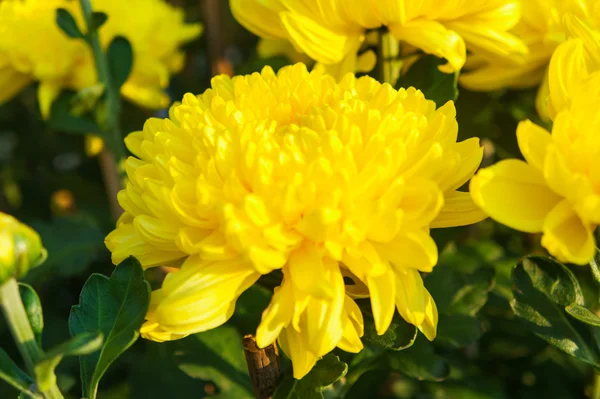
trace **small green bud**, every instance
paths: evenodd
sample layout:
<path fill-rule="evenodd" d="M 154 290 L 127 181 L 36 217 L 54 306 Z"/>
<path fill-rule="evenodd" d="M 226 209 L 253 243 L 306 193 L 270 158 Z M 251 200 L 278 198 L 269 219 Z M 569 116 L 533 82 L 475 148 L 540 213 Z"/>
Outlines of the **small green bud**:
<path fill-rule="evenodd" d="M 0 212 L 0 285 L 2 285 L 11 278 L 21 278 L 25 276 L 31 268 L 37 267 L 46 259 L 47 253 L 41 242 L 39 235 L 31 228 L 21 223 L 11 216 Z"/>

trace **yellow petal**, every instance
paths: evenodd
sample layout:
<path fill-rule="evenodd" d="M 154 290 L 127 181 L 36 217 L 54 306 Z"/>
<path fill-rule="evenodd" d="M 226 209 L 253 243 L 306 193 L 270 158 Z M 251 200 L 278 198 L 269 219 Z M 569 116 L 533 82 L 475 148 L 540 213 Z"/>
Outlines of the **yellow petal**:
<path fill-rule="evenodd" d="M 544 168 L 544 162 L 548 146 L 551 142 L 551 135 L 547 130 L 527 120 L 519 123 L 516 133 L 519 147 L 521 152 L 528 163 L 542 172 Z"/>
<path fill-rule="evenodd" d="M 395 270 L 396 280 L 396 306 L 401 316 L 408 322 L 416 326 L 421 325 L 426 317 L 427 293 L 420 275 L 418 271 L 414 269 L 406 269 L 402 271 Z"/>
<path fill-rule="evenodd" d="M 391 322 L 395 311 L 394 301 L 395 293 L 395 283 L 394 274 L 388 266 L 388 272 L 377 277 L 367 276 L 366 283 L 369 289 L 370 296 L 373 315 L 377 332 L 380 335 L 384 334 Z"/>
<path fill-rule="evenodd" d="M 305 243 L 289 255 L 287 266 L 293 284 L 301 291 L 316 298 L 325 299 L 332 299 L 334 295 L 333 287 L 329 284 L 328 273 L 333 273 L 326 268 L 322 255 L 314 244 L 305 241 Z"/>
<path fill-rule="evenodd" d="M 253 0 L 230 0 L 230 8 L 233 15 L 238 22 L 258 36 L 271 39 L 286 38 L 286 33 L 279 17 L 279 12 L 284 10 L 279 1 L 269 0 L 265 1 Z"/>
<path fill-rule="evenodd" d="M 445 193 L 444 200 L 444 205 L 437 217 L 430 225 L 431 228 L 443 228 L 468 225 L 476 223 L 483 220 L 487 217 L 486 213 L 475 204 L 470 193 L 457 191 L 453 191 Z"/>
<path fill-rule="evenodd" d="M 483 146 L 479 145 L 479 138 L 471 138 L 455 144 L 454 149 L 460 156 L 460 165 L 458 170 L 455 175 L 441 186 L 443 191 L 455 190 L 459 188 L 469 180 L 480 166 L 483 156 Z"/>
<path fill-rule="evenodd" d="M 402 25 L 394 24 L 389 26 L 390 30 L 397 39 L 405 41 L 409 44 L 422 50 L 426 53 L 435 55 L 447 59 L 449 67 L 447 72 L 460 70 L 464 64 L 466 59 L 466 48 L 463 39 L 455 32 L 446 28 L 439 22 L 421 19 L 417 20 L 409 21 Z"/>
<path fill-rule="evenodd" d="M 536 106 L 536 110 L 540 116 L 541 120 L 545 122 L 550 122 L 550 116 L 549 112 L 550 106 L 550 87 L 547 67 L 537 93 L 535 105 Z"/>
<path fill-rule="evenodd" d="M 593 235 L 593 228 L 582 221 L 567 200 L 563 200 L 549 213 L 543 226 L 543 234 L 541 242 L 548 252 L 561 261 L 583 265 L 589 263 L 594 255 L 595 251 L 595 241 Z"/>
<path fill-rule="evenodd" d="M 10 99 L 16 95 L 28 85 L 32 80 L 30 76 L 19 72 L 9 66 L 0 68 L 0 104 Z"/>
<path fill-rule="evenodd" d="M 579 84 L 589 73 L 585 60 L 586 56 L 584 48 L 584 42 L 580 39 L 571 39 L 558 46 L 551 59 L 548 74 L 549 80 L 550 100 L 548 103 L 548 113 L 552 119 L 562 110 L 569 106 L 571 102 L 571 95 L 573 88 Z"/>
<path fill-rule="evenodd" d="M 363 346 L 362 342 L 360 338 L 363 336 L 364 330 L 364 323 L 362 314 L 359 307 L 350 297 L 346 295 L 345 299 L 343 312 L 342 315 L 344 327 L 344 331 L 342 337 L 337 345 L 339 348 L 347 352 L 356 353 L 360 352 L 362 350 Z"/>
<path fill-rule="evenodd" d="M 273 297 L 272 297 L 268 307 L 263 311 L 261 321 L 257 329 L 256 336 L 257 345 L 262 349 L 273 343 L 281 333 L 282 329 L 290 323 L 294 310 L 293 306 L 294 300 L 292 292 L 291 282 L 286 278 L 279 287 L 275 288 Z"/>
<path fill-rule="evenodd" d="M 427 231 L 416 230 L 414 231 L 400 234 L 388 243 L 383 244 L 379 243 L 373 243 L 373 244 L 382 258 L 389 261 L 396 270 L 400 270 L 406 268 L 411 268 L 426 272 L 431 272 L 438 259 L 438 253 L 436 244 Z"/>
<path fill-rule="evenodd" d="M 548 187 L 542 175 L 532 166 L 522 161 L 510 159 L 502 161 L 488 168 L 483 169 L 471 180 L 470 189 L 474 202 L 496 221 L 518 230 L 532 233 L 541 231 L 545 218 L 552 208 L 560 201 L 560 197 Z"/>
<path fill-rule="evenodd" d="M 428 340 L 432 341 L 436 338 L 438 319 L 438 312 L 436 304 L 429 292 L 425 288 L 426 303 L 425 318 L 422 324 L 418 326 L 419 330 L 425 335 Z"/>
<path fill-rule="evenodd" d="M 291 327 L 286 327 L 280 336 L 278 341 L 282 349 L 292 362 L 293 370 L 293 377 L 296 379 L 301 379 L 313 368 L 319 358 L 308 350 L 307 350 L 303 335 Z"/>
<path fill-rule="evenodd" d="M 316 22 L 312 19 L 298 13 L 286 12 L 280 13 L 281 20 L 293 43 L 313 59 L 326 64 L 332 64 L 340 62 L 349 51 L 349 42 L 355 42 L 359 40 L 360 35 L 351 36 L 331 30 Z"/>
<path fill-rule="evenodd" d="M 53 82 L 41 82 L 38 87 L 38 100 L 41 114 L 44 119 L 49 119 L 52 104 L 57 97 L 60 93 L 61 89 L 60 85 Z"/>

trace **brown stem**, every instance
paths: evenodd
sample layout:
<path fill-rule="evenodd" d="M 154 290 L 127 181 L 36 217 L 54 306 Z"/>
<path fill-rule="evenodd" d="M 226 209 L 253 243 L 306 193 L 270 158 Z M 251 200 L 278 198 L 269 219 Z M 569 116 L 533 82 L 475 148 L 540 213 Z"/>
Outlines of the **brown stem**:
<path fill-rule="evenodd" d="M 211 66 L 211 71 L 213 75 L 224 74 L 233 75 L 233 68 L 229 61 L 225 58 L 225 44 L 223 40 L 222 27 L 221 8 L 222 0 L 202 0 L 205 20 L 210 22 L 205 24 L 205 34 Z"/>
<path fill-rule="evenodd" d="M 243 341 L 244 351 L 251 381 L 256 399 L 271 399 L 276 388 L 281 374 L 279 360 L 279 356 L 277 346 L 273 344 L 261 350 L 257 345 L 254 335 L 245 335 Z"/>
<path fill-rule="evenodd" d="M 117 199 L 117 195 L 121 188 L 120 174 L 114 156 L 110 150 L 105 146 L 99 155 L 99 162 L 110 206 L 112 216 L 116 221 L 124 211 L 119 204 Z"/>

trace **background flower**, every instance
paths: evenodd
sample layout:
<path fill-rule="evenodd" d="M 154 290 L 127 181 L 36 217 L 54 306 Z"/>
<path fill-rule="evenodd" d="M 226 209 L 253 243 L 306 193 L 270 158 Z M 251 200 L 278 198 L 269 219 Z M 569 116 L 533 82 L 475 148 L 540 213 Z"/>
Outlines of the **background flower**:
<path fill-rule="evenodd" d="M 8 100 L 32 82 L 39 82 L 38 97 L 42 116 L 48 117 L 52 102 L 63 89 L 79 90 L 97 83 L 93 57 L 87 45 L 81 40 L 67 37 L 56 24 L 56 9 L 65 8 L 74 16 L 81 28 L 83 23 L 79 2 L 64 0 L 3 0 L 0 4 L 0 102 Z M 163 108 L 169 105 L 169 97 L 162 91 L 167 87 L 171 75 L 182 69 L 184 54 L 178 49 L 182 44 L 198 36 L 201 28 L 198 24 L 183 24 L 183 12 L 174 8 L 162 0 L 136 0 L 125 3 L 117 0 L 95 0 L 94 4 L 95 10 L 108 14 L 108 20 L 100 29 L 100 39 L 105 50 L 116 35 L 123 35 L 131 42 L 134 53 L 134 65 L 130 77 L 121 89 L 124 96 L 137 104 L 151 108 Z"/>
<path fill-rule="evenodd" d="M 411 47 L 445 59 L 449 62 L 443 69 L 448 72 L 460 70 L 465 62 L 467 49 L 484 57 L 500 57 L 516 62 L 527 51 L 523 43 L 507 31 L 517 23 L 520 15 L 518 2 L 503 0 L 479 0 L 475 1 L 457 0 L 406 2 L 394 0 L 365 1 L 361 0 L 344 1 L 338 0 L 333 1 L 313 0 L 302 2 L 243 0 L 230 0 L 232 13 L 239 22 L 258 36 L 271 39 L 284 39 L 290 41 L 297 50 L 305 53 L 313 59 L 327 65 L 343 63 L 344 67 L 339 76 L 346 72 L 354 72 L 357 64 L 357 53 L 365 39 L 366 31 L 384 26 L 399 40 Z"/>
<path fill-rule="evenodd" d="M 338 346 L 353 352 L 361 350 L 362 318 L 351 296 L 370 296 L 378 333 L 386 332 L 396 308 L 405 320 L 419 327 L 430 340 L 436 336 L 437 312 L 432 298 L 424 287 L 419 271 L 431 271 L 437 261 L 437 248 L 428 231 L 432 227 L 447 227 L 475 223 L 483 218 L 466 193 L 455 191 L 469 179 L 481 161 L 482 151 L 476 138 L 456 143 L 458 128 L 452 101 L 439 108 L 413 88 L 397 91 L 368 77 L 357 79 L 349 73 L 340 83 L 319 71 L 309 73 L 302 63 L 275 72 L 269 67 L 253 75 L 213 78 L 211 88 L 197 97 L 187 93 L 181 105 L 173 106 L 168 120 L 149 119 L 142 132 L 131 133 L 125 141 L 134 156 L 126 162 L 130 182 L 118 198 L 125 211 L 116 229 L 105 240 L 116 264 L 132 254 L 146 267 L 182 264 L 181 269 L 166 276 L 162 289 L 154 292 L 153 304 L 143 331 L 146 337 L 157 340 L 173 339 L 216 327 L 231 317 L 236 298 L 262 275 L 282 268 L 284 278 L 265 313 L 257 334 L 257 342 L 264 347 L 279 337 L 283 349 L 292 357 L 295 378 L 304 376 L 319 358 Z M 346 296 L 343 275 L 355 282 Z"/>

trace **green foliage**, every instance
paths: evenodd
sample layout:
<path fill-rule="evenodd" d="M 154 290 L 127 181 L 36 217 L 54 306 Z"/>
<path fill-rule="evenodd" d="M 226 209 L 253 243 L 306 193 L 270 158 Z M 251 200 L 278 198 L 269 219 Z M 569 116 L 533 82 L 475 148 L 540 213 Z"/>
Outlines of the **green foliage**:
<path fill-rule="evenodd" d="M 89 31 L 92 32 L 96 31 L 107 21 L 108 17 L 106 13 L 102 12 L 93 12 L 92 14 L 90 28 L 89 26 Z"/>
<path fill-rule="evenodd" d="M 290 374 L 286 374 L 278 386 L 273 396 L 273 399 L 324 399 L 323 390 L 330 386 L 345 376 L 348 370 L 348 365 L 340 360 L 338 357 L 330 353 L 321 359 L 305 377 L 299 380 L 294 379 Z"/>
<path fill-rule="evenodd" d="M 23 371 L 16 364 L 1 347 L 0 349 L 0 378 L 18 390 L 25 392 L 32 397 L 41 399 L 41 396 L 32 392 L 30 388 L 34 381 Z"/>
<path fill-rule="evenodd" d="M 600 369 L 598 351 L 589 329 L 594 327 L 583 326 L 567 316 L 565 309 L 578 320 L 585 319 L 587 323 L 591 318 L 580 309 L 584 303 L 581 288 L 572 271 L 566 266 L 549 258 L 537 257 L 528 257 L 518 264 L 513 271 L 514 299 L 511 305 L 516 315 L 522 320 L 524 325 L 536 335 L 565 352 Z"/>
<path fill-rule="evenodd" d="M 80 100 L 76 92 L 63 91 L 57 99 L 53 102 L 48 123 L 52 128 L 70 133 L 83 134 L 100 134 L 101 130 L 94 117 L 88 113 L 81 114 Z"/>
<path fill-rule="evenodd" d="M 401 75 L 396 84 L 396 88 L 407 88 L 412 86 L 422 91 L 426 98 L 435 102 L 438 107 L 444 105 L 447 101 L 456 100 L 458 97 L 458 89 L 457 85 L 458 77 L 458 72 L 449 74 L 441 72 L 438 67 L 447 61 L 431 55 L 422 55 L 410 68 L 405 74 Z"/>
<path fill-rule="evenodd" d="M 415 326 L 408 323 L 396 312 L 389 327 L 384 334 L 378 335 L 376 330 L 372 312 L 368 301 L 360 305 L 364 320 L 364 334 L 363 339 L 366 341 L 385 349 L 398 351 L 408 348 L 414 343 L 417 336 L 417 330 Z"/>
<path fill-rule="evenodd" d="M 131 72 L 133 65 L 134 57 L 132 48 L 130 43 L 124 36 L 118 36 L 113 39 L 108 48 L 107 55 L 112 87 L 118 93 L 121 87 L 126 81 Z"/>
<path fill-rule="evenodd" d="M 450 374 L 450 367 L 447 361 L 442 357 L 436 354 L 431 343 L 430 343 L 422 337 L 417 340 L 413 346 L 403 351 L 396 353 L 387 354 L 388 364 L 391 369 L 409 377 L 419 380 L 432 381 L 441 381 L 447 378 Z"/>
<path fill-rule="evenodd" d="M 44 322 L 42 306 L 39 297 L 35 291 L 30 285 L 23 283 L 19 283 L 19 292 L 29 321 L 38 345 L 42 345 L 42 334 L 44 326 Z"/>
<path fill-rule="evenodd" d="M 46 353 L 44 359 L 35 365 L 35 369 L 36 381 L 41 391 L 48 390 L 52 385 L 56 383 L 56 379 L 55 370 L 64 357 L 69 356 L 81 356 L 93 353 L 100 349 L 103 340 L 102 333 L 83 333 L 52 349 Z"/>
<path fill-rule="evenodd" d="M 74 18 L 69 11 L 63 8 L 58 8 L 56 12 L 56 23 L 64 33 L 68 36 L 72 38 L 79 39 L 83 39 L 84 35 L 79 28 Z"/>
<path fill-rule="evenodd" d="M 245 360 L 241 334 L 233 327 L 225 325 L 218 328 L 194 335 L 181 341 L 175 359 L 181 370 L 189 376 L 196 379 L 213 381 L 216 385 L 219 393 L 213 397 L 225 399 L 230 398 L 249 399 L 253 398 L 252 390 Z"/>
<path fill-rule="evenodd" d="M 149 305 L 150 295 L 150 288 L 148 283 L 144 278 L 143 271 L 138 261 L 133 258 L 128 258 L 116 267 L 110 278 L 99 274 L 94 274 L 88 279 L 81 292 L 79 305 L 73 306 L 69 319 L 69 328 L 71 335 L 75 337 L 85 333 L 102 333 L 105 338 L 100 351 L 80 357 L 81 377 L 84 396 L 92 399 L 96 397 L 99 382 L 111 363 L 136 341 L 139 335 L 139 329 L 142 324 Z"/>

